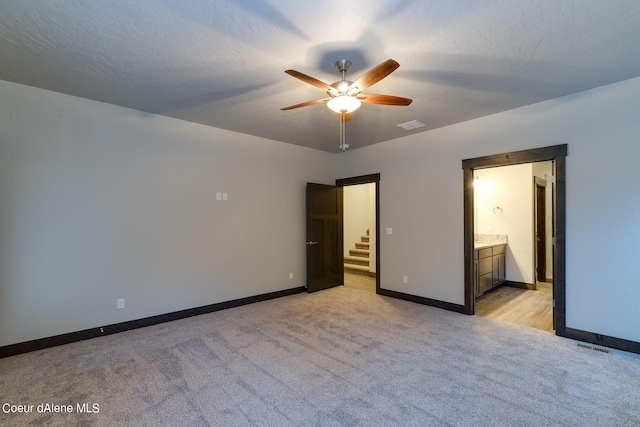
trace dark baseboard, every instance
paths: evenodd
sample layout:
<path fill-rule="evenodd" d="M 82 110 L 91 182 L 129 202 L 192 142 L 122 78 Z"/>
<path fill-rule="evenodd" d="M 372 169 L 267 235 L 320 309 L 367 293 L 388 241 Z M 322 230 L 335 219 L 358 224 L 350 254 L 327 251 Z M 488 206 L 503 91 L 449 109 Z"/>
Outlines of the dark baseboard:
<path fill-rule="evenodd" d="M 303 286 L 294 288 L 208 305 L 149 317 L 125 322 L 68 333 L 0 347 L 0 358 L 8 357 L 29 352 L 103 336 L 167 322 L 245 305 L 300 293 L 306 292 L 306 288 Z"/>
<path fill-rule="evenodd" d="M 505 283 L 504 281 L 504 286 L 507 286 L 521 289 L 534 290 L 536 289 L 536 285 L 534 282 L 533 284 L 529 283 L 513 281 L 506 281 Z"/>
<path fill-rule="evenodd" d="M 464 305 L 460 305 L 433 299 L 413 295 L 395 291 L 384 289 L 379 289 L 377 293 L 380 295 L 391 297 L 408 301 L 420 304 L 426 305 L 451 311 L 464 314 Z"/>
<path fill-rule="evenodd" d="M 569 328 L 565 328 L 565 332 L 562 336 L 576 340 L 624 351 L 640 354 L 640 342 L 637 342 L 598 334 L 590 332 Z"/>

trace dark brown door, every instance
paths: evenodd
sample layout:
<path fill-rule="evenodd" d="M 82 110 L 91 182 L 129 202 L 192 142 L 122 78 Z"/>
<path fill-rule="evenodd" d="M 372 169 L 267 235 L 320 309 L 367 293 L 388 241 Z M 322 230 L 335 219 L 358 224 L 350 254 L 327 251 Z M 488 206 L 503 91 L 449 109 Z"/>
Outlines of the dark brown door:
<path fill-rule="evenodd" d="M 343 258 L 343 188 L 335 186 L 307 183 L 306 193 L 307 229 L 307 239 L 306 243 L 307 251 L 307 284 L 308 292 L 313 292 L 344 284 Z"/>
<path fill-rule="evenodd" d="M 545 198 L 546 194 L 545 187 L 536 184 L 536 235 L 537 281 L 542 282 L 546 282 L 546 214 Z"/>

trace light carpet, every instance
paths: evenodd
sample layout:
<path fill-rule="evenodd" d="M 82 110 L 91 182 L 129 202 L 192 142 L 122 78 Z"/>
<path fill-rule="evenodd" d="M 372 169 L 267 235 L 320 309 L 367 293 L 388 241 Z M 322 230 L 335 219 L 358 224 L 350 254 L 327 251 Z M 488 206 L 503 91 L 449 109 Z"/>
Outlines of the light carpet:
<path fill-rule="evenodd" d="M 640 355 L 611 350 L 608 354 L 576 346 L 577 342 L 540 331 L 475 316 L 469 316 L 341 287 L 311 294 L 300 294 L 12 357 L 0 360 L 0 404 L 12 411 L 9 405 L 33 405 L 33 413 L 0 413 L 0 425 L 195 426 L 470 426 L 640 426 Z M 38 405 L 72 405 L 71 413 L 38 412 Z"/>

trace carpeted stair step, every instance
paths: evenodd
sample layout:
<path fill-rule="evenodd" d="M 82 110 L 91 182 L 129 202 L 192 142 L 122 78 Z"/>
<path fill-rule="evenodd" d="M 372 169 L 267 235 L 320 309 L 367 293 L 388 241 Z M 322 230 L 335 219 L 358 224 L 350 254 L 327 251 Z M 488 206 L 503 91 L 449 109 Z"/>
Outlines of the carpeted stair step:
<path fill-rule="evenodd" d="M 369 243 L 367 242 L 364 242 L 360 243 L 355 243 L 356 250 L 357 249 L 364 249 L 369 250 Z"/>
<path fill-rule="evenodd" d="M 369 236 L 361 236 L 361 241 L 364 242 L 369 242 L 370 240 L 369 241 Z"/>
<path fill-rule="evenodd" d="M 364 275 L 368 276 L 369 274 L 369 268 L 368 266 L 364 266 L 349 264 L 344 264 L 344 272 L 347 273 Z"/>
<path fill-rule="evenodd" d="M 370 252 L 369 250 L 361 249 L 350 249 L 349 252 L 351 256 L 355 256 L 360 257 L 369 258 L 369 254 Z"/>
<path fill-rule="evenodd" d="M 344 257 L 344 261 L 345 267 L 348 263 L 350 265 L 369 266 L 369 258 L 349 256 L 346 256 Z"/>

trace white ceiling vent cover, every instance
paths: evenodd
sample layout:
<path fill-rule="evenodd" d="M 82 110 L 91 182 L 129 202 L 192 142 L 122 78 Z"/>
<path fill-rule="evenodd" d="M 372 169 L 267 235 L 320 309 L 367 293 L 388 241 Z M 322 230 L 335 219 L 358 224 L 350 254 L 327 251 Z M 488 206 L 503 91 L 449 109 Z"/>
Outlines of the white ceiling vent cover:
<path fill-rule="evenodd" d="M 396 125 L 406 130 L 411 130 L 423 127 L 426 125 L 416 120 L 415 120 L 404 123 Z"/>

